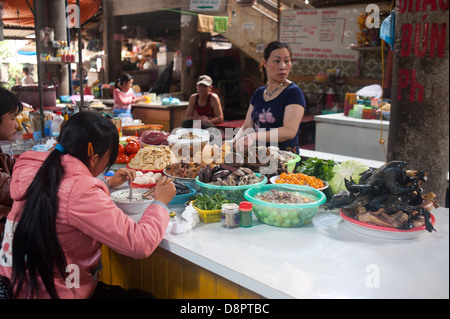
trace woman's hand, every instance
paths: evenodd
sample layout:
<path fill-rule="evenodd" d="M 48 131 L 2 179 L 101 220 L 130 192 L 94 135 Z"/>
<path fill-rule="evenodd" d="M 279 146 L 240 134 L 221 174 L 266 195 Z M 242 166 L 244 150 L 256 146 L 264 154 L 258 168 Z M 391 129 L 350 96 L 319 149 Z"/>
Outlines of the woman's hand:
<path fill-rule="evenodd" d="M 118 169 L 114 176 L 110 177 L 109 184 L 112 188 L 116 188 L 122 185 L 124 182 L 129 181 L 133 181 L 136 176 L 136 171 L 131 169 L 125 168 L 122 168 Z"/>
<path fill-rule="evenodd" d="M 256 143 L 256 134 L 252 133 L 243 137 L 236 141 L 234 145 L 237 152 L 241 153 L 245 151 L 245 150 L 249 148 Z"/>
<path fill-rule="evenodd" d="M 159 201 L 167 205 L 170 203 L 176 194 L 176 188 L 174 183 L 172 182 L 165 184 L 167 177 L 163 176 L 164 177 L 160 178 L 155 188 L 155 190 L 153 194 L 154 199 Z"/>

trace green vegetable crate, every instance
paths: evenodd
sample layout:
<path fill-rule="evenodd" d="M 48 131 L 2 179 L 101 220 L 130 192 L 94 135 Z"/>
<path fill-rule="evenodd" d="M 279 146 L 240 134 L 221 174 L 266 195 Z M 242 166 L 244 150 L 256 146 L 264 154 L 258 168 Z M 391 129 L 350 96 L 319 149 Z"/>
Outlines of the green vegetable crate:
<path fill-rule="evenodd" d="M 213 210 L 203 210 L 196 207 L 195 206 L 195 201 L 192 202 L 194 208 L 198 211 L 200 220 L 205 223 L 211 223 L 220 222 L 221 220 L 221 209 Z"/>

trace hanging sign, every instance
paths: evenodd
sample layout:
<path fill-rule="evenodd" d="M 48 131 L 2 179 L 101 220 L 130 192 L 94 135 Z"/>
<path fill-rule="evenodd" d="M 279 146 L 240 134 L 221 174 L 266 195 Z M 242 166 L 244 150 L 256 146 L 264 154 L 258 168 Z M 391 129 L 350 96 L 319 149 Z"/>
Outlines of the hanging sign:
<path fill-rule="evenodd" d="M 192 63 L 192 58 L 191 56 L 187 56 L 186 59 L 186 65 L 187 67 L 191 67 L 193 62 Z"/>
<path fill-rule="evenodd" d="M 196 12 L 211 11 L 220 11 L 221 4 L 222 0 L 190 0 L 190 5 L 189 10 L 192 11 Z"/>
<path fill-rule="evenodd" d="M 359 57 L 359 52 L 349 48 L 351 44 L 356 44 L 356 34 L 359 30 L 357 20 L 361 12 L 365 12 L 365 7 L 358 7 L 356 8 L 339 9 L 333 8 L 305 10 L 283 10 L 281 14 L 280 33 L 280 41 L 288 43 L 291 49 L 294 59 L 315 59 L 328 60 L 357 61 Z"/>

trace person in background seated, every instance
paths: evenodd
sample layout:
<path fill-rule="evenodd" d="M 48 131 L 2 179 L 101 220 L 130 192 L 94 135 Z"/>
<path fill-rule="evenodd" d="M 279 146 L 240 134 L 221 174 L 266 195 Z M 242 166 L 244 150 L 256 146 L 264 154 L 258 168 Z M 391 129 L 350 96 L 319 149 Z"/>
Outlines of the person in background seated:
<path fill-rule="evenodd" d="M 132 87 L 134 80 L 132 76 L 128 74 L 124 74 L 117 80 L 115 84 L 115 88 L 113 92 L 114 103 L 113 112 L 113 117 L 119 117 L 129 119 L 133 119 L 131 112 L 131 104 L 141 101 L 143 98 L 142 96 L 138 97 L 135 96 Z"/>
<path fill-rule="evenodd" d="M 16 121 L 16 117 L 21 111 L 22 113 L 23 106 L 18 97 L 13 93 L 4 88 L 0 87 L 0 140 L 10 141 L 14 136 L 18 127 L 18 122 Z M 4 226 L 6 221 L 6 217 L 12 208 L 13 201 L 10 196 L 10 183 L 15 159 L 9 155 L 4 153 L 0 146 L 0 242 L 2 237 Z"/>
<path fill-rule="evenodd" d="M 121 254 L 137 259 L 147 258 L 157 247 L 163 238 L 170 219 L 167 206 L 176 194 L 176 189 L 173 183 L 165 184 L 165 177 L 159 180 L 154 190 L 154 200 L 145 210 L 139 222 L 136 222 L 115 205 L 111 198 L 107 185 L 97 176 L 113 165 L 118 154 L 119 136 L 116 126 L 108 119 L 99 113 L 86 111 L 75 114 L 62 126 L 58 141 L 53 150 L 48 152 L 39 152 L 31 151 L 21 154 L 15 165 L 11 182 L 11 193 L 14 203 L 6 222 L 3 241 L 0 246 L 0 277 L 10 279 L 10 297 L 15 298 L 88 298 L 92 296 L 98 282 L 98 275 L 101 265 L 101 248 L 103 244 Z M 112 189 L 135 177 L 133 170 L 121 168 L 108 181 Z"/>
<path fill-rule="evenodd" d="M 186 113 L 185 120 L 182 125 L 184 128 L 191 127 L 194 120 L 201 120 L 201 124 L 202 128 L 212 127 L 215 124 L 220 124 L 224 120 L 222 108 L 219 97 L 215 93 L 211 93 L 213 81 L 208 75 L 201 75 L 198 79 L 196 86 L 198 92 L 191 95 Z"/>
<path fill-rule="evenodd" d="M 34 80 L 32 76 L 30 75 L 30 71 L 28 67 L 24 67 L 23 69 L 23 73 L 24 77 L 22 78 L 21 83 L 23 85 L 34 84 Z"/>

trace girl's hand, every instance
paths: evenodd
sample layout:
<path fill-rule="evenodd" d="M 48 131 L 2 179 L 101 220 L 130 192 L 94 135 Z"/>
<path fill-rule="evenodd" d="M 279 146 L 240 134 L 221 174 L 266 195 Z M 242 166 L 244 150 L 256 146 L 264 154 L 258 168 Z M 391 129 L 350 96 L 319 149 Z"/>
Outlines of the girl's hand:
<path fill-rule="evenodd" d="M 167 177 L 163 176 L 164 177 L 160 178 L 155 188 L 155 190 L 153 194 L 154 199 L 159 201 L 167 205 L 170 203 L 176 194 L 176 188 L 174 183 L 172 182 L 165 184 Z"/>
<path fill-rule="evenodd" d="M 109 183 L 109 184 L 112 188 L 116 188 L 120 186 L 125 182 L 128 181 L 132 182 L 136 176 L 136 171 L 131 169 L 125 168 L 122 168 L 118 169 L 114 176 L 110 178 Z"/>

